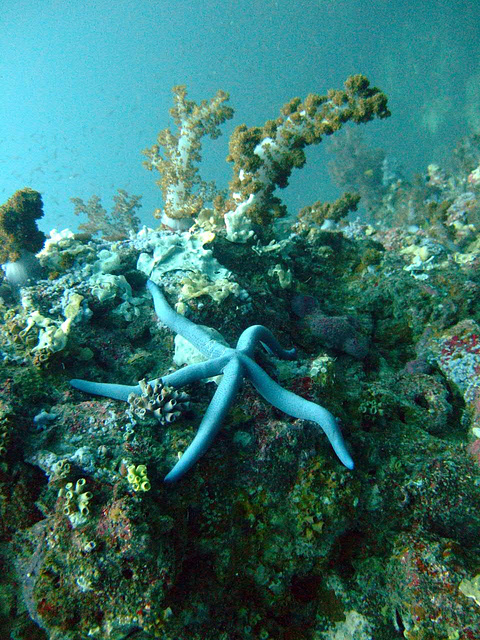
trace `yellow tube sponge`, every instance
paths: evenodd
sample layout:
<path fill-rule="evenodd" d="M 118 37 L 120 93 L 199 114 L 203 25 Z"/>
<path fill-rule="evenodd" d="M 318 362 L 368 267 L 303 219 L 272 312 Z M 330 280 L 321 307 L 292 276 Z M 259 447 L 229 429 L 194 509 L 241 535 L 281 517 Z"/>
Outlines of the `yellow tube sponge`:
<path fill-rule="evenodd" d="M 59 492 L 59 495 L 65 498 L 63 513 L 68 517 L 74 528 L 85 523 L 90 513 L 89 503 L 93 495 L 90 491 L 85 491 L 86 483 L 85 478 L 79 478 L 73 486 L 72 482 L 67 483 Z"/>
<path fill-rule="evenodd" d="M 151 485 L 147 475 L 147 470 L 145 465 L 140 465 L 136 466 L 133 464 L 127 467 L 127 479 L 129 483 L 132 487 L 135 492 L 144 491 L 142 492 L 150 491 Z"/>

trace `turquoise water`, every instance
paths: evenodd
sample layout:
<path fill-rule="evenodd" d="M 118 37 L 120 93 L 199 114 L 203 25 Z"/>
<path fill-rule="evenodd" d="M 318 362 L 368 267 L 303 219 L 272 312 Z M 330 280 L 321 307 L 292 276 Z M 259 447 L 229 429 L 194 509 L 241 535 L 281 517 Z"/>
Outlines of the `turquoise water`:
<path fill-rule="evenodd" d="M 480 366 L 480 16 L 476 3 L 355 1 L 246 2 L 5 0 L 0 7 L 0 204 L 0 323 L 0 640 L 468 640 L 479 640 Z"/>
<path fill-rule="evenodd" d="M 480 128 L 480 60 L 476 44 L 480 38 L 480 21 L 475 3 L 442 0 L 402 2 L 335 0 L 212 2 L 134 0 L 77 2 L 46 0 L 40 6 L 31 0 L 3 0 L 0 28 L 0 201 L 5 201 L 16 189 L 28 186 L 42 192 L 46 210 L 41 229 L 76 227 L 79 221 L 73 214 L 72 197 L 100 196 L 108 209 L 118 188 L 143 196 L 143 220 L 149 224 L 151 212 L 161 205 L 161 197 L 152 177 L 142 166 L 141 150 L 153 144 L 159 130 L 169 125 L 167 113 L 171 105 L 171 86 L 185 83 L 193 100 L 209 99 L 219 89 L 229 92 L 236 116 L 223 127 L 224 137 L 204 147 L 204 177 L 225 188 L 231 174 L 226 161 L 228 136 L 236 125 L 261 126 L 268 119 L 275 118 L 281 106 L 291 98 L 341 87 L 348 74 L 363 73 L 389 96 L 392 119 L 366 127 L 367 138 L 400 161 L 408 172 L 421 172 L 462 137 Z M 307 167 L 292 176 L 291 187 L 282 195 L 292 213 L 318 198 L 329 199 L 338 194 L 326 171 L 327 144 L 308 150 Z"/>

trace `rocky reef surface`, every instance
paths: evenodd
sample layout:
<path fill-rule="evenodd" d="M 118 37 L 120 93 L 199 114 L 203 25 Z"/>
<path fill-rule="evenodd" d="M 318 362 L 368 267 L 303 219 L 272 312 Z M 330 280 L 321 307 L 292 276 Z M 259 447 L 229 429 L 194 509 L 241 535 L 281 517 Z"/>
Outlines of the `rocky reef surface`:
<path fill-rule="evenodd" d="M 143 228 L 120 240 L 97 239 L 86 233 L 52 232 L 37 257 L 43 276 L 22 288 L 0 283 L 0 625 L 6 638 L 42 640 L 178 640 L 393 640 L 471 640 L 480 639 L 480 391 L 479 170 L 465 160 L 451 175 L 432 165 L 421 183 L 393 177 L 372 200 L 372 223 L 345 220 L 329 225 L 315 224 L 304 215 L 269 232 L 266 242 L 256 227 L 240 242 L 231 242 L 206 214 L 189 231 Z M 148 277 L 161 285 L 173 307 L 197 324 L 217 329 L 230 346 L 250 324 L 266 325 L 285 348 L 297 347 L 298 359 L 284 362 L 257 351 L 257 363 L 285 388 L 325 407 L 340 420 L 342 431 L 356 465 L 352 471 L 342 466 L 325 439 L 309 422 L 290 418 L 264 401 L 247 380 L 209 450 L 178 483 L 166 484 L 162 481 L 191 441 L 215 391 L 215 379 L 191 385 L 179 399 L 170 390 L 145 391 L 158 397 L 128 403 L 85 395 L 69 386 L 71 377 L 128 384 L 160 377 L 199 356 L 158 321 L 145 285 Z"/>

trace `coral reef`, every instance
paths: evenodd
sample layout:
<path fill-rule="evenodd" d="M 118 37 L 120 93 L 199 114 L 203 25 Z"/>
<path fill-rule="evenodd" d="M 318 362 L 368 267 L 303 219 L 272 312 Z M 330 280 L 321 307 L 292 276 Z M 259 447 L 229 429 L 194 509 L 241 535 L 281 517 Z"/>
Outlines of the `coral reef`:
<path fill-rule="evenodd" d="M 156 312 L 160 320 L 195 347 L 205 357 L 204 361 L 192 364 L 160 379 L 160 385 L 156 379 L 146 383 L 142 381 L 137 385 L 112 384 L 76 379 L 70 381 L 73 387 L 85 392 L 125 401 L 138 409 L 139 404 L 135 402 L 135 396 L 153 395 L 156 389 L 172 387 L 178 389 L 209 377 L 222 376 L 217 390 L 193 440 L 176 465 L 165 478 L 165 482 L 174 482 L 181 478 L 206 452 L 220 429 L 244 378 L 249 379 L 263 398 L 290 416 L 314 422 L 323 430 L 338 457 L 346 467 L 352 469 L 354 464 L 345 444 L 336 419 L 328 410 L 284 389 L 273 380 L 254 362 L 253 357 L 256 346 L 260 344 L 279 359 L 292 360 L 296 354 L 296 349 L 283 349 L 269 329 L 261 325 L 253 325 L 244 330 L 238 340 L 235 348 L 226 347 L 223 340 L 217 341 L 211 331 L 196 325 L 173 310 L 169 305 L 162 291 L 156 284 L 149 280 L 146 285 L 152 295 Z M 167 402 L 165 409 L 168 416 L 182 396 L 178 395 Z"/>
<path fill-rule="evenodd" d="M 156 230 L 145 228 L 115 241 L 65 230 L 51 232 L 37 258 L 46 276 L 13 292 L 5 283 L 0 290 L 0 626 L 3 636 L 20 640 L 214 640 L 475 640 L 480 638 L 479 551 L 480 505 L 480 177 L 478 137 L 461 143 L 452 162 L 442 157 L 419 177 L 406 178 L 382 161 L 386 182 L 368 194 L 369 221 L 354 220 L 317 202 L 297 220 L 285 217 L 283 228 L 271 222 L 282 206 L 275 199 L 273 185 L 281 187 L 321 128 L 311 132 L 296 100 L 276 123 L 236 132 L 232 143 L 239 155 L 236 193 L 214 210 L 203 208 L 199 174 L 183 202 L 195 208 L 195 223 L 187 232 L 173 231 L 171 222 Z M 219 376 L 198 380 L 187 387 L 188 394 L 144 382 L 130 404 L 71 390 L 71 377 L 136 387 L 138 381 L 185 376 L 192 368 L 211 373 L 193 349 L 156 320 L 145 284 L 153 277 L 176 309 L 175 320 L 193 324 L 220 356 L 250 325 L 267 325 L 284 345 L 296 345 L 297 360 L 280 360 L 259 350 L 250 359 L 274 384 L 337 415 L 346 441 L 355 453 L 355 469 L 347 469 L 333 456 L 325 437 L 309 420 L 289 417 L 264 400 L 248 380 L 236 390 L 236 399 L 213 443 L 178 485 L 164 485 L 163 476 L 181 460 L 221 383 Z M 333 128 L 345 118 L 361 121 L 386 112 L 383 97 L 357 79 L 358 84 L 311 107 Z M 305 125 L 279 165 L 264 141 L 288 130 L 289 117 Z M 231 224 L 246 242 L 228 240 L 222 214 L 246 203 L 248 177 L 260 198 Z M 180 91 L 177 118 L 183 108 L 199 113 Z M 369 183 L 370 175 L 357 177 L 358 192 Z"/>

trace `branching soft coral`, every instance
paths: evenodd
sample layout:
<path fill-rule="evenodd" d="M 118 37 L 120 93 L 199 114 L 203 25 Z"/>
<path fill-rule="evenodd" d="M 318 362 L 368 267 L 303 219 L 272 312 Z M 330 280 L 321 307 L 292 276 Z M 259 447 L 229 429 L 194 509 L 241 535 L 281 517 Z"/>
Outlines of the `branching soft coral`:
<path fill-rule="evenodd" d="M 156 169 L 162 177 L 156 182 L 161 188 L 164 201 L 164 210 L 158 210 L 154 213 L 168 226 L 181 229 L 190 227 L 206 202 L 212 202 L 218 194 L 213 183 L 207 183 L 200 177 L 197 165 L 201 159 L 201 137 L 208 136 L 215 140 L 221 133 L 218 126 L 233 116 L 233 109 L 225 104 L 229 98 L 227 93 L 220 91 L 209 101 L 203 100 L 198 106 L 194 101 L 188 100 L 185 86 L 176 86 L 172 89 L 174 96 L 174 107 L 169 111 L 177 126 L 177 133 L 173 133 L 169 128 L 162 130 L 158 135 L 156 144 L 144 151 L 148 159 L 144 164 L 150 170 Z"/>
<path fill-rule="evenodd" d="M 168 227 L 179 230 L 188 229 L 200 215 L 207 202 L 212 203 L 217 219 L 223 214 L 227 239 L 236 242 L 245 242 L 254 235 L 253 223 L 269 229 L 274 219 L 286 214 L 286 207 L 274 193 L 277 187 L 286 187 L 293 168 L 302 168 L 306 160 L 305 146 L 319 143 L 325 135 L 329 135 L 342 127 L 345 122 L 364 123 L 376 117 L 383 118 L 390 116 L 386 96 L 375 87 L 370 87 L 368 79 L 362 75 L 348 77 L 343 90 L 331 90 L 325 95 L 310 94 L 303 102 L 295 97 L 283 107 L 278 119 L 268 121 L 261 127 L 237 126 L 230 140 L 228 161 L 233 164 L 233 177 L 228 198 L 223 200 L 211 183 L 207 183 L 200 177 L 197 165 L 200 160 L 201 139 L 204 134 L 216 139 L 220 134 L 219 125 L 233 116 L 233 110 L 225 104 L 229 95 L 220 91 L 209 101 L 202 101 L 199 105 L 187 99 L 185 86 L 178 86 L 173 89 L 175 105 L 170 112 L 179 128 L 176 134 L 168 128 L 160 132 L 156 144 L 143 152 L 148 157 L 147 168 L 158 170 L 161 175 L 159 182 L 165 203 L 163 211 L 158 210 L 156 214 Z M 347 194 L 337 202 L 324 206 L 321 213 L 318 202 L 314 210 L 323 217 L 337 219 L 356 207 L 355 196 Z"/>
<path fill-rule="evenodd" d="M 282 108 L 280 116 L 275 120 L 268 121 L 263 127 L 248 128 L 244 125 L 237 127 L 230 141 L 230 153 L 228 160 L 234 164 L 234 176 L 230 186 L 232 196 L 227 203 L 226 220 L 227 228 L 238 226 L 237 218 L 247 217 L 254 222 L 264 225 L 269 224 L 274 218 L 285 214 L 286 210 L 279 198 L 273 195 L 276 187 L 285 188 L 293 168 L 302 168 L 306 160 L 304 148 L 309 145 L 319 143 L 325 135 L 329 135 L 342 127 L 345 122 L 364 123 L 376 117 L 383 118 L 390 116 L 386 96 L 375 87 L 370 87 L 368 79 L 362 75 L 348 77 L 343 90 L 332 90 L 322 96 L 311 94 L 302 102 L 299 98 L 294 98 Z"/>
<path fill-rule="evenodd" d="M 101 232 L 103 238 L 110 241 L 123 239 L 128 237 L 130 232 L 137 232 L 140 225 L 140 219 L 134 214 L 141 206 L 140 202 L 141 196 L 132 195 L 130 197 L 127 192 L 119 188 L 117 195 L 113 195 L 114 207 L 110 214 L 102 206 L 100 197 L 96 195 L 91 196 L 86 204 L 81 198 L 72 198 L 71 201 L 75 204 L 74 215 L 87 215 L 88 221 L 79 225 L 79 229 L 85 232 L 94 235 Z"/>
<path fill-rule="evenodd" d="M 37 227 L 37 222 L 43 215 L 43 204 L 41 194 L 33 189 L 27 187 L 15 192 L 0 208 L 0 263 L 17 261 L 24 252 L 36 253 L 41 249 L 45 240 L 45 236 Z"/>
<path fill-rule="evenodd" d="M 357 210 L 358 203 L 361 195 L 348 193 L 345 193 L 332 203 L 327 202 L 317 201 L 313 205 L 305 207 L 299 211 L 298 215 L 300 222 L 300 227 L 313 223 L 321 226 L 325 222 L 330 221 L 336 223 L 348 215 L 349 212 Z"/>

